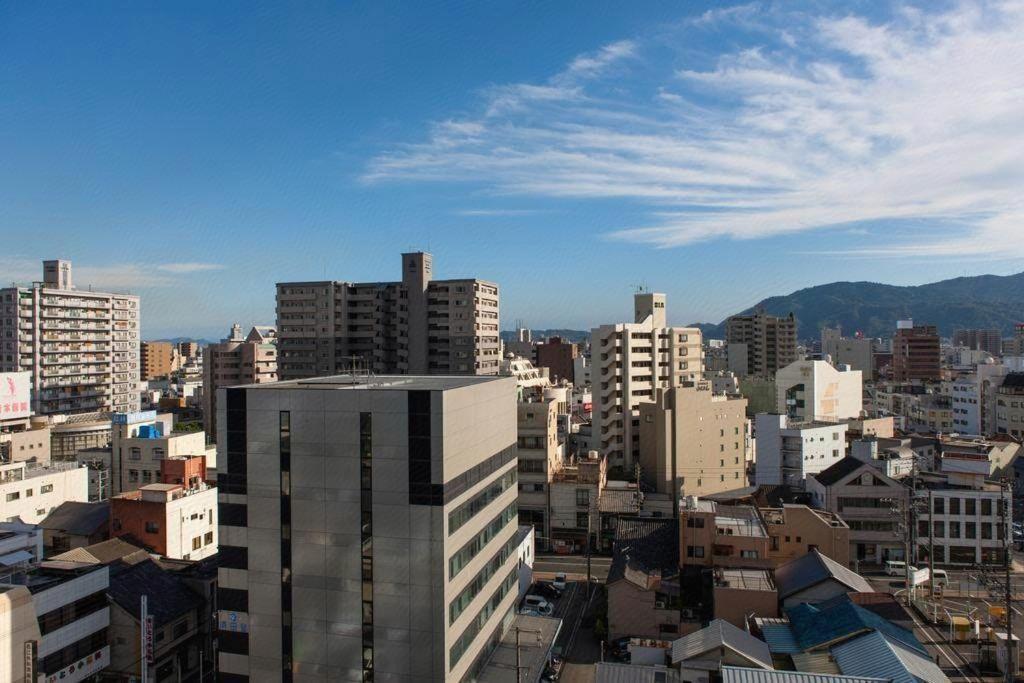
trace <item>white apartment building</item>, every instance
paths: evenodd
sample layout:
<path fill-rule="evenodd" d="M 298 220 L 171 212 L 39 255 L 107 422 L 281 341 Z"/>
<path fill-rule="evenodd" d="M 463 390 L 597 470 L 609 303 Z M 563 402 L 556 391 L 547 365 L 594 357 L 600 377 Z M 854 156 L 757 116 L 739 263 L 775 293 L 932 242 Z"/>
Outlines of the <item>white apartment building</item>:
<path fill-rule="evenodd" d="M 174 559 L 200 560 L 218 553 L 218 525 L 217 520 L 218 496 L 216 487 L 200 482 L 192 486 L 168 483 L 147 484 L 134 491 L 114 497 L 111 501 L 111 533 L 115 536 L 130 534 L 163 556 Z"/>
<path fill-rule="evenodd" d="M 632 468 L 639 459 L 639 404 L 654 401 L 656 389 L 676 388 L 686 382 L 696 382 L 703 377 L 703 356 L 702 333 L 698 328 L 668 327 L 666 315 L 666 298 L 664 294 L 641 292 L 634 296 L 634 322 L 603 325 L 591 331 L 591 376 L 593 395 L 593 424 L 599 452 L 607 458 L 609 467 Z"/>
<path fill-rule="evenodd" d="M 218 580 L 219 670 L 223 680 L 320 680 L 457 681 L 473 679 L 515 618 L 519 578 L 516 450 L 517 430 L 516 384 L 514 378 L 391 375 L 373 377 L 347 375 L 222 389 L 219 424 L 220 555 Z"/>
<path fill-rule="evenodd" d="M 859 417 L 863 408 L 863 390 L 862 373 L 845 366 L 837 368 L 824 361 L 816 360 L 799 360 L 777 371 L 775 377 L 777 398 L 776 411 L 798 421 L 829 421 L 834 422 L 849 418 Z"/>
<path fill-rule="evenodd" d="M 762 413 L 755 416 L 756 460 L 755 485 L 780 485 L 801 486 L 806 475 L 821 472 L 843 459 L 846 447 L 845 438 L 847 427 L 846 423 L 812 422 L 793 422 L 785 415 Z"/>
<path fill-rule="evenodd" d="M 0 289 L 0 371 L 27 371 L 32 373 L 32 408 L 37 415 L 138 410 L 140 303 L 138 296 L 96 292 L 74 288 L 70 260 L 43 261 L 43 282 Z"/>
<path fill-rule="evenodd" d="M 160 482 L 161 462 L 168 458 L 193 455 L 207 455 L 207 465 L 211 468 L 216 467 L 215 448 L 207 449 L 204 432 L 176 433 L 172 431 L 172 414 L 159 414 L 155 411 L 141 411 L 133 413 L 116 413 L 112 417 L 111 454 L 111 485 L 113 494 L 128 492 L 147 484 Z"/>
<path fill-rule="evenodd" d="M 88 469 L 74 462 L 54 462 L 43 464 L 17 462 L 0 466 L 0 520 L 11 522 L 18 520 L 32 524 L 38 524 L 55 508 L 67 501 L 87 502 L 89 498 Z"/>
<path fill-rule="evenodd" d="M 1007 504 L 1005 519 L 1002 510 L 1005 496 L 998 484 L 984 482 L 981 476 L 973 488 L 950 486 L 942 475 L 925 475 L 923 479 L 927 492 L 918 492 L 919 498 L 932 501 L 930 515 L 927 504 L 917 518 L 916 538 L 919 562 L 926 561 L 930 547 L 934 545 L 935 563 L 941 565 L 967 565 L 986 564 L 1002 566 L 1007 537 L 1006 530 L 1012 522 L 1012 505 Z"/>

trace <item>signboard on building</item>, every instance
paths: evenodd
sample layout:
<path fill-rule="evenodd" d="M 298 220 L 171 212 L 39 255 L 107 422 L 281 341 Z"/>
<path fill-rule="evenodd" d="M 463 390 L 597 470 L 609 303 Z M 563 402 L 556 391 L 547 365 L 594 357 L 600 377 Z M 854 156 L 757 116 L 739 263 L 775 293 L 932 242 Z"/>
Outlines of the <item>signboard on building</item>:
<path fill-rule="evenodd" d="M 128 413 L 114 413 L 111 417 L 112 424 L 123 425 L 134 424 L 148 421 L 155 420 L 158 412 L 152 409 L 147 411 L 143 411 Z"/>
<path fill-rule="evenodd" d="M 0 421 L 25 418 L 29 417 L 31 412 L 30 401 L 31 373 L 27 372 L 10 372 L 8 373 L 0 373 Z"/>
<path fill-rule="evenodd" d="M 36 640 L 29 640 L 24 643 L 24 676 L 26 682 L 35 682 L 37 677 L 36 669 L 37 649 L 38 645 Z"/>
<path fill-rule="evenodd" d="M 152 665 L 154 662 L 154 619 L 152 615 L 147 615 L 145 621 L 145 654 L 147 664 Z"/>

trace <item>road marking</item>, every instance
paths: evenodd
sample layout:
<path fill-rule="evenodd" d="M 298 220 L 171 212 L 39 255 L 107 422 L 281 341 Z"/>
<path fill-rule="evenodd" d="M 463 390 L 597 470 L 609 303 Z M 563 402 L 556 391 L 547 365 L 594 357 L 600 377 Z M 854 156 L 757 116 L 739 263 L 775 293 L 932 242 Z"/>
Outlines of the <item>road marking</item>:
<path fill-rule="evenodd" d="M 927 639 L 929 643 L 935 647 L 959 673 L 961 677 L 969 681 L 975 680 L 968 676 L 963 671 L 941 645 L 931 637 L 931 634 L 925 624 L 918 620 L 914 612 L 914 608 L 908 607 L 908 612 L 914 622 L 920 629 Z M 959 658 L 961 656 L 955 648 L 952 648 Z"/>

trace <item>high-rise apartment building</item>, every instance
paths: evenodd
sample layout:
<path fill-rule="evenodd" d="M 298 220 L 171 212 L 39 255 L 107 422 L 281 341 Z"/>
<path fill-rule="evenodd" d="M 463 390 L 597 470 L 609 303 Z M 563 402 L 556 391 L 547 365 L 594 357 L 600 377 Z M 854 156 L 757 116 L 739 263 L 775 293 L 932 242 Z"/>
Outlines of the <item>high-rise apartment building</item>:
<path fill-rule="evenodd" d="M 137 386 L 140 374 L 139 351 L 140 304 L 138 296 L 96 292 L 74 288 L 70 260 L 44 261 L 43 281 L 0 289 L 0 371 L 28 371 L 32 373 L 32 408 L 37 415 L 81 413 L 101 411 L 138 411 L 140 402 Z"/>
<path fill-rule="evenodd" d="M 170 342 L 150 341 L 143 341 L 140 345 L 140 356 L 141 378 L 144 381 L 166 376 L 176 369 L 176 352 L 175 345 Z"/>
<path fill-rule="evenodd" d="M 729 359 L 729 369 L 740 376 L 753 375 L 771 379 L 777 370 L 797 360 L 797 323 L 793 314 L 783 317 L 768 315 L 762 310 L 751 314 L 733 316 L 726 321 L 726 337 Z"/>
<path fill-rule="evenodd" d="M 220 397 L 218 486 L 220 497 L 219 632 L 219 681 L 335 680 L 456 681 L 472 679 L 513 620 L 518 596 L 516 431 L 517 427 L 516 384 L 513 378 L 348 375 L 223 389 Z"/>
<path fill-rule="evenodd" d="M 911 319 L 897 322 L 897 330 L 893 340 L 893 379 L 897 382 L 905 382 L 919 380 L 941 380 L 941 367 L 940 340 L 935 326 L 927 325 L 915 325 Z"/>
<path fill-rule="evenodd" d="M 985 351 L 997 357 L 1002 354 L 1002 338 L 1001 331 L 995 327 L 990 329 L 962 329 L 954 331 L 953 342 L 953 347 L 963 347 L 968 349 Z"/>
<path fill-rule="evenodd" d="M 591 331 L 591 350 L 593 398 L 593 427 L 599 452 L 607 458 L 609 467 L 631 468 L 639 459 L 639 403 L 653 401 L 656 389 L 677 387 L 683 383 L 701 380 L 703 373 L 702 333 L 698 328 L 670 327 L 666 323 L 665 294 L 641 292 L 634 297 L 634 322 L 603 325 Z"/>
<path fill-rule="evenodd" d="M 747 441 L 747 399 L 740 397 L 713 393 L 711 381 L 704 380 L 686 386 L 658 390 L 655 402 L 640 404 L 641 460 L 642 479 L 658 493 L 670 494 L 675 501 L 680 495 L 706 495 L 747 486 L 746 465 Z"/>
<path fill-rule="evenodd" d="M 255 326 L 243 337 L 241 326 L 236 323 L 232 327 L 230 336 L 219 343 L 210 345 L 205 349 L 203 369 L 203 410 L 204 430 L 211 440 L 216 436 L 217 398 L 217 389 L 224 387 L 272 382 L 278 379 L 278 354 L 276 329 L 269 326 Z"/>
<path fill-rule="evenodd" d="M 499 290 L 497 284 L 473 278 L 433 280 L 432 255 L 420 252 L 402 254 L 402 281 L 360 283 L 328 281 L 277 283 L 278 370 L 282 380 L 333 375 L 351 370 L 355 356 L 366 369 L 379 374 L 497 375 L 500 361 L 499 321 Z"/>

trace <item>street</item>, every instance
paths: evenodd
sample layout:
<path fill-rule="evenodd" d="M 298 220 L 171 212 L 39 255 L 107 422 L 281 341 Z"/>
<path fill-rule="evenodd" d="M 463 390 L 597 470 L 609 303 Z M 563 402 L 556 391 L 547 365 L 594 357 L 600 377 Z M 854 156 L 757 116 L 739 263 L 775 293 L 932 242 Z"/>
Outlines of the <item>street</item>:
<path fill-rule="evenodd" d="M 556 573 L 565 573 L 570 580 L 585 580 L 587 569 L 587 560 L 585 556 L 577 555 L 559 555 L 553 554 L 541 555 L 537 554 L 534 566 L 534 574 L 540 574 L 539 580 L 549 580 Z M 611 562 L 611 558 L 606 556 L 591 556 L 591 571 L 596 581 L 603 584 L 607 577 Z"/>

